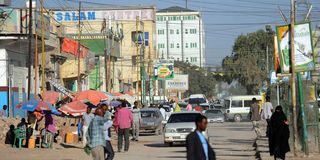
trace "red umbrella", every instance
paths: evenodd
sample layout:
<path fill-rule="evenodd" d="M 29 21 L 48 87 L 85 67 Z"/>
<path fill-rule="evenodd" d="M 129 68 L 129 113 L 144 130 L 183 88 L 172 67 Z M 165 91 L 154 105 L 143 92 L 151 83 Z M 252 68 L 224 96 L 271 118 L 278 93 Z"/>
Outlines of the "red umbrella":
<path fill-rule="evenodd" d="M 112 92 L 110 93 L 116 96 L 121 96 L 124 95 L 118 92 Z"/>
<path fill-rule="evenodd" d="M 109 98 L 103 93 L 98 91 L 92 90 L 86 90 L 88 91 L 83 91 L 77 94 L 75 98 L 76 100 L 80 100 L 80 101 L 84 100 L 88 100 L 89 101 L 93 104 L 95 105 L 99 104 L 100 101 Z"/>
<path fill-rule="evenodd" d="M 51 104 L 55 104 L 59 99 L 59 93 L 54 91 L 45 91 L 44 94 L 43 101 L 47 102 Z"/>
<path fill-rule="evenodd" d="M 135 95 L 134 94 L 134 93 L 130 91 L 125 92 L 123 93 L 131 96 Z"/>
<path fill-rule="evenodd" d="M 79 116 L 86 112 L 88 106 L 80 101 L 76 100 L 77 101 L 74 101 L 70 103 L 66 104 L 59 108 L 60 111 L 68 115 L 71 114 L 69 115 L 75 116 Z"/>

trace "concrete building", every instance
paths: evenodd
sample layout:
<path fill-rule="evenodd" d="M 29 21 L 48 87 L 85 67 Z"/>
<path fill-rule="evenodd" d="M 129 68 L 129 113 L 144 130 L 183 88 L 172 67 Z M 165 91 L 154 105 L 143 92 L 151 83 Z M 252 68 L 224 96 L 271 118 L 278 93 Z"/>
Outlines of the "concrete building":
<path fill-rule="evenodd" d="M 140 93 L 141 89 L 140 66 L 142 62 L 146 66 L 145 70 L 149 76 L 152 72 L 152 62 L 156 57 L 155 36 L 156 26 L 155 15 L 156 11 L 154 6 L 134 6 L 130 7 L 112 6 L 99 6 L 95 7 L 84 7 L 80 13 L 80 17 L 82 26 L 82 32 L 81 43 L 88 47 L 92 51 L 96 54 L 96 69 L 91 71 L 89 74 L 89 88 L 102 91 L 106 91 L 105 70 L 107 68 L 110 81 L 109 82 L 110 86 L 107 91 L 112 92 L 133 92 Z M 73 39 L 77 39 L 78 29 L 79 28 L 71 26 L 77 26 L 78 20 L 78 10 L 62 10 L 58 8 L 53 9 L 55 19 L 60 23 L 66 27 L 65 32 L 66 36 L 72 36 Z M 138 44 L 143 43 L 145 46 L 143 50 L 140 44 L 137 49 L 135 42 L 136 36 L 136 30 L 144 37 L 144 41 Z M 105 47 L 109 56 L 110 52 L 111 62 L 107 64 L 104 63 L 104 57 Z M 106 36 L 103 30 L 104 26 L 109 32 Z M 140 61 L 140 55 L 143 54 L 142 61 Z M 109 39 L 112 39 L 112 43 L 110 43 Z"/>
<path fill-rule="evenodd" d="M 197 66 L 204 67 L 205 61 L 204 29 L 202 19 L 200 12 L 176 6 L 171 7 L 157 11 L 156 17 L 157 25 L 157 50 L 160 58 L 162 55 L 164 58 L 187 62 Z"/>

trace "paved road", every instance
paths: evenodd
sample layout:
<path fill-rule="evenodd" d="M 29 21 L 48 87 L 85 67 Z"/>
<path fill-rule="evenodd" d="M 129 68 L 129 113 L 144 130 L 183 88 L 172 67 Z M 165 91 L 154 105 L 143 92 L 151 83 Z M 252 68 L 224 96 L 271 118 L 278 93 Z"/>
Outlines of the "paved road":
<path fill-rule="evenodd" d="M 238 123 L 227 122 L 223 124 L 211 124 L 208 130 L 209 140 L 215 150 L 218 159 L 224 160 L 231 159 L 229 160 L 238 159 L 254 159 L 254 153 L 252 145 L 253 143 L 253 131 L 251 131 L 251 124 L 246 122 Z M 115 160 L 165 160 L 163 159 L 173 160 L 186 159 L 186 148 L 182 145 L 177 145 L 173 147 L 164 146 L 162 136 L 157 136 L 150 134 L 144 134 L 141 138 L 139 142 L 132 142 L 128 153 L 116 153 Z M 43 159 L 56 160 L 90 160 L 91 158 L 84 153 L 81 148 L 77 148 L 76 146 L 68 145 L 58 146 L 55 150 L 41 149 L 36 149 L 32 150 L 24 149 L 0 148 L 0 155 L 4 155 L 0 159 L 21 160 L 19 159 L 32 160 L 39 160 Z M 116 151 L 116 141 L 113 141 L 114 148 Z"/>

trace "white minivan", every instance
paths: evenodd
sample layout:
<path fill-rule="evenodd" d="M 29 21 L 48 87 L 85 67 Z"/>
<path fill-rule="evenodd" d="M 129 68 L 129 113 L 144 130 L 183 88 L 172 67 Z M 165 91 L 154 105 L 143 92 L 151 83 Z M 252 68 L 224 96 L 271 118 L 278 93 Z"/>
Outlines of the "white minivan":
<path fill-rule="evenodd" d="M 260 105 L 261 107 L 263 97 L 259 95 L 246 95 L 244 96 L 230 96 L 225 98 L 224 101 L 224 107 L 226 115 L 226 119 L 229 120 L 233 120 L 236 122 L 240 122 L 241 120 L 248 119 L 249 117 L 250 107 L 252 103 L 252 99 L 255 98 L 256 98 Z"/>

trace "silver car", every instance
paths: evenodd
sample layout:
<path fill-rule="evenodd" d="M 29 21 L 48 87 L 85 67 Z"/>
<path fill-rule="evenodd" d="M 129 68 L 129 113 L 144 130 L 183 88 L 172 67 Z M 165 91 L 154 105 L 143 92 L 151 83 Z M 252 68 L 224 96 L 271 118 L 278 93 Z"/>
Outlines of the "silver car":
<path fill-rule="evenodd" d="M 162 134 L 162 128 L 163 130 L 162 124 L 163 118 L 161 114 L 161 113 L 158 108 L 145 108 L 140 110 L 142 122 L 140 126 L 140 130 L 151 131 L 155 132 L 155 134 L 160 135 Z"/>
<path fill-rule="evenodd" d="M 219 123 L 223 123 L 225 120 L 225 116 L 221 110 L 217 109 L 208 109 L 210 110 L 206 110 L 204 114 L 207 118 L 209 123 L 215 123 L 215 122 Z"/>
<path fill-rule="evenodd" d="M 175 113 L 172 113 L 164 128 L 164 143 L 170 146 L 177 142 L 183 142 L 183 144 L 186 140 L 187 135 L 196 129 L 195 122 L 196 117 L 197 117 L 202 113 L 196 112 L 179 112 Z"/>

